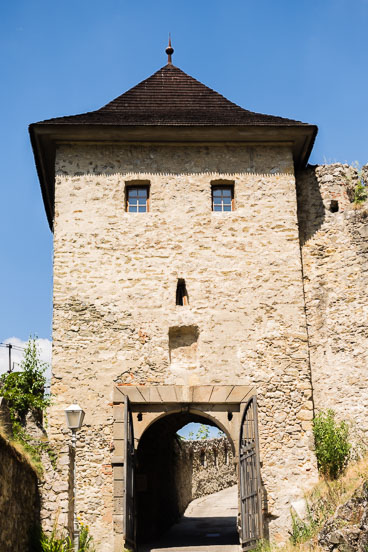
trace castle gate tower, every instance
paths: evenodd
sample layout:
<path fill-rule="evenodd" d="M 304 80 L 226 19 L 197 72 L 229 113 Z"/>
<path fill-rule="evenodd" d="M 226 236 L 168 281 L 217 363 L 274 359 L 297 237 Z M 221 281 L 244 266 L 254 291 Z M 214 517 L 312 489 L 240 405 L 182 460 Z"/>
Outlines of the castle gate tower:
<path fill-rule="evenodd" d="M 30 133 L 48 221 L 54 234 L 54 290 L 52 392 L 54 397 L 49 416 L 49 438 L 59 454 L 56 470 L 50 475 L 52 482 L 45 491 L 45 521 L 60 507 L 66 521 L 72 512 L 68 483 L 68 437 L 63 409 L 76 400 L 87 413 L 77 448 L 77 511 L 82 520 L 89 525 L 99 552 L 120 552 L 124 543 L 133 547 L 137 532 L 135 512 L 138 489 L 134 489 L 134 456 L 144 435 L 157 424 L 162 424 L 162 439 L 187 421 L 204 421 L 222 429 L 230 440 L 241 481 L 239 501 L 239 531 L 244 548 L 252 547 L 262 534 L 282 540 L 289 529 L 290 506 L 316 478 L 316 466 L 309 442 L 313 407 L 296 206 L 295 169 L 306 165 L 317 130 L 315 126 L 279 117 L 254 113 L 239 107 L 172 65 L 170 51 L 168 63 L 154 74 L 97 111 L 32 123 Z M 167 511 L 174 507 L 167 492 Z M 147 480 L 144 492 L 149 492 L 151 482 Z"/>

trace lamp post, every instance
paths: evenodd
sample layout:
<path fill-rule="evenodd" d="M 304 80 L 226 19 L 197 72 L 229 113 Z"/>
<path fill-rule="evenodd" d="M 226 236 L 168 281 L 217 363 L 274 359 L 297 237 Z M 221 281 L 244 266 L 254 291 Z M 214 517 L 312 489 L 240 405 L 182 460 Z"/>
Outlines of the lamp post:
<path fill-rule="evenodd" d="M 66 419 L 68 428 L 72 431 L 73 466 L 73 536 L 73 543 L 75 552 L 78 552 L 79 544 L 79 530 L 76 512 L 76 439 L 76 432 L 81 428 L 84 419 L 85 413 L 82 409 L 78 404 L 73 404 L 65 409 Z"/>

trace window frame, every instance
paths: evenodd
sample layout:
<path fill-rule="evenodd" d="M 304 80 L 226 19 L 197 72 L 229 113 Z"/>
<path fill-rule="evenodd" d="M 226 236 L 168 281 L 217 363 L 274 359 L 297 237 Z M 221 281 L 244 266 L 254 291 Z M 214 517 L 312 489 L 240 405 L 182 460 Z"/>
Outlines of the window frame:
<path fill-rule="evenodd" d="M 217 213 L 227 213 L 235 211 L 235 196 L 234 198 L 235 191 L 235 187 L 234 183 L 228 182 L 212 182 L 211 185 L 211 208 L 212 212 Z M 217 190 L 230 190 L 231 194 L 231 210 L 223 210 L 223 201 L 221 204 L 221 210 L 214 210 L 214 192 Z M 221 194 L 221 198 L 223 197 Z"/>
<path fill-rule="evenodd" d="M 135 214 L 142 214 L 150 212 L 150 182 L 130 182 L 125 184 L 125 212 Z M 146 211 L 139 211 L 138 208 L 139 204 L 137 202 L 137 211 L 129 211 L 129 192 L 134 189 L 138 190 L 143 189 L 147 191 L 146 200 Z"/>

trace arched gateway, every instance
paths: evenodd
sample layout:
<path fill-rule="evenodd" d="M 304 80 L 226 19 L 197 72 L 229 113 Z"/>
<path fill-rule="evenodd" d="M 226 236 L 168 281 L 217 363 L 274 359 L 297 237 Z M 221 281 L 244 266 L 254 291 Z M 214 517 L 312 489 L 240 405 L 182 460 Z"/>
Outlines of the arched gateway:
<path fill-rule="evenodd" d="M 251 549 L 263 534 L 261 487 L 259 456 L 257 410 L 256 398 L 253 389 L 245 386 L 167 386 L 116 386 L 114 392 L 114 443 L 115 455 L 112 460 L 114 471 L 114 500 L 118 506 L 115 510 L 115 528 L 119 527 L 127 546 L 135 550 L 139 523 L 139 515 L 137 505 L 137 493 L 135 472 L 136 466 L 136 458 L 141 442 L 153 426 L 169 418 L 169 424 L 162 424 L 162 430 L 159 434 L 164 441 L 169 435 L 165 433 L 165 425 L 173 432 L 191 421 L 207 422 L 220 428 L 227 436 L 231 445 L 238 472 L 239 482 L 238 502 L 239 506 L 238 525 L 241 543 L 244 550 Z M 167 505 L 160 506 L 167 513 L 176 505 L 171 503 L 173 497 L 168 493 L 163 479 L 160 500 L 165 504 L 165 493 L 167 493 Z M 146 522 L 151 516 L 148 502 L 145 506 L 147 517 Z M 150 481 L 146 481 L 144 491 L 149 490 Z M 169 476 L 163 466 L 164 479 Z M 156 471 L 155 486 L 157 487 L 157 475 Z"/>

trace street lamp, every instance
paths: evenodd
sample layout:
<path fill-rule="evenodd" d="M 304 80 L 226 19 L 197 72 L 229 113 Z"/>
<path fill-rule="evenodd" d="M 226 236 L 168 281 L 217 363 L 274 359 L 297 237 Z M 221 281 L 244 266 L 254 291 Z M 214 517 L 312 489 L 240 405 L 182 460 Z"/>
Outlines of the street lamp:
<path fill-rule="evenodd" d="M 65 409 L 66 419 L 68 428 L 72 431 L 73 466 L 73 537 L 74 551 L 78 552 L 79 544 L 79 529 L 77 520 L 76 509 L 76 439 L 76 432 L 81 428 L 84 419 L 85 413 L 82 409 L 78 404 L 73 404 Z"/>

